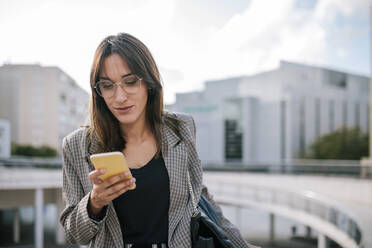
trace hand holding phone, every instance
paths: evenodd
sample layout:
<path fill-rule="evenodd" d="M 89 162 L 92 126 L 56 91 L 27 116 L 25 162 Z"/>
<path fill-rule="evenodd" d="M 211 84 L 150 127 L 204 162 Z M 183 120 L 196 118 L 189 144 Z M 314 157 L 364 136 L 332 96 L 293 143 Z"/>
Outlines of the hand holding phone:
<path fill-rule="evenodd" d="M 91 160 L 93 164 L 96 169 L 89 174 L 89 178 L 93 181 L 93 189 L 90 196 L 89 204 L 88 204 L 90 212 L 95 215 L 99 213 L 104 206 L 109 204 L 112 200 L 131 189 L 135 189 L 135 180 L 132 176 L 122 153 L 118 152 L 113 152 L 109 153 L 105 153 L 97 154 L 91 156 Z M 101 172 L 103 168 L 106 172 Z"/>
<path fill-rule="evenodd" d="M 130 176 L 128 177 L 132 178 L 130 171 L 125 159 L 124 155 L 120 152 L 109 152 L 107 153 L 103 153 L 91 155 L 90 158 L 96 170 L 103 169 L 105 169 L 105 174 L 101 175 L 101 179 L 104 180 L 112 176 L 125 172 L 129 172 Z M 135 184 L 134 187 L 130 189 L 135 189 Z"/>

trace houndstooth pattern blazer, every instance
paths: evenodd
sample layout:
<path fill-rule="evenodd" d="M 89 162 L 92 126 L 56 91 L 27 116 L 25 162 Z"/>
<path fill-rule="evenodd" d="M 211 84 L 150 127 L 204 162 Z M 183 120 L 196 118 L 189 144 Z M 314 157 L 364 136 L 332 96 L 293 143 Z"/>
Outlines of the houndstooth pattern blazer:
<path fill-rule="evenodd" d="M 88 216 L 87 208 L 88 202 L 93 185 L 88 175 L 94 168 L 89 158 L 91 154 L 102 152 L 97 139 L 90 141 L 87 137 L 88 128 L 80 128 L 64 138 L 62 146 L 63 156 L 63 194 L 66 205 L 60 217 L 60 221 L 64 229 L 67 240 L 71 243 L 76 243 L 93 247 L 108 247 L 123 248 L 124 244 L 121 227 L 112 202 L 107 206 L 104 218 L 100 221 L 95 221 Z M 161 131 L 162 142 L 161 146 L 163 158 L 168 172 L 170 184 L 170 194 L 168 244 L 170 248 L 191 248 L 190 220 L 193 213 L 193 209 L 189 194 L 186 176 L 189 169 L 195 199 L 199 201 L 201 193 L 210 201 L 217 214 L 221 219 L 222 227 L 236 247 L 243 248 L 249 248 L 249 244 L 245 242 L 240 233 L 223 215 L 221 209 L 213 200 L 207 189 L 202 183 L 202 167 L 195 148 L 195 125 L 192 117 L 184 114 L 175 114 L 181 121 L 180 132 L 182 140 L 167 126 L 163 124 Z"/>

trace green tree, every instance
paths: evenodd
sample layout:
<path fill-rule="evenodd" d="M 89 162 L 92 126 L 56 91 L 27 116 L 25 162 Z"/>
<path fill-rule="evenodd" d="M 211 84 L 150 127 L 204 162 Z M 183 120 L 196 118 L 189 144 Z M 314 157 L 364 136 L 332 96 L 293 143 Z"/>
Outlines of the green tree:
<path fill-rule="evenodd" d="M 45 145 L 37 147 L 27 144 L 19 144 L 13 143 L 11 149 L 11 154 L 14 155 L 24 156 L 37 157 L 56 157 L 57 155 L 57 150 L 49 146 Z"/>
<path fill-rule="evenodd" d="M 320 137 L 311 145 L 307 149 L 306 154 L 303 158 L 316 159 L 329 159 L 352 160 L 359 160 L 363 157 L 368 156 L 369 138 L 368 134 L 362 132 L 362 130 L 358 127 L 351 128 L 343 127 L 333 132 Z"/>

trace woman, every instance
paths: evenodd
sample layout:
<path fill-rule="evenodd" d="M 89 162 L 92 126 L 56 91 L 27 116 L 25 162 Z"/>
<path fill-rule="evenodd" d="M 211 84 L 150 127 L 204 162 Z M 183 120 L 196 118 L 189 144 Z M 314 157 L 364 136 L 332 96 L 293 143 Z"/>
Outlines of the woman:
<path fill-rule="evenodd" d="M 190 174 L 195 199 L 199 199 L 201 193 L 210 201 L 222 221 L 222 227 L 236 247 L 249 247 L 238 231 L 222 214 L 221 210 L 208 193 L 207 188 L 202 185 L 202 169 L 195 147 L 195 127 L 192 117 L 181 114 L 173 114 L 163 111 L 163 96 L 159 72 L 154 60 L 146 46 L 136 38 L 128 34 L 122 33 L 115 36 L 109 36 L 102 41 L 96 50 L 90 76 L 92 94 L 90 118 L 91 126 L 77 130 L 63 139 L 63 191 L 67 204 L 60 218 L 68 240 L 73 243 L 88 244 L 92 247 L 170 247 L 174 248 L 191 247 L 190 220 L 193 210 L 188 191 L 186 176 L 188 170 Z M 103 181 L 99 178 L 105 171 L 95 170 L 89 158 L 91 154 L 109 151 L 121 151 L 125 156 L 134 178 L 127 179 L 128 174 L 120 174 Z M 128 190 L 135 185 L 136 190 Z"/>

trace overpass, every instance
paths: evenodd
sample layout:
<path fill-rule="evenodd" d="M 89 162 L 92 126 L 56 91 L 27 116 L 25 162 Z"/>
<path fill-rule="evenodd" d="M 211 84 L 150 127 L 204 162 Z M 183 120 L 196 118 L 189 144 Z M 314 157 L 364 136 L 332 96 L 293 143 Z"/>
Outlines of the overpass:
<path fill-rule="evenodd" d="M 275 234 L 274 221 L 274 216 L 279 215 L 297 221 L 318 232 L 318 248 L 326 247 L 326 237 L 333 240 L 342 247 L 372 247 L 372 181 L 354 178 L 294 175 L 280 175 L 251 173 L 215 172 L 205 172 L 204 177 L 204 182 L 219 203 L 243 208 L 247 207 L 259 209 L 269 212 L 271 216 L 270 238 L 274 239 Z"/>
<path fill-rule="evenodd" d="M 207 171 L 204 175 L 204 181 L 215 198 L 220 204 L 232 205 L 238 208 L 244 208 L 248 207 L 260 209 L 271 213 L 271 219 L 272 227 L 270 233 L 271 238 L 275 238 L 274 216 L 278 215 L 290 218 L 305 225 L 318 232 L 318 248 L 326 247 L 326 237 L 335 241 L 342 247 L 348 248 L 361 247 L 372 247 L 371 235 L 372 231 L 372 181 L 365 179 L 349 178 L 336 176 L 331 177 L 304 175 L 289 175 L 240 172 L 211 172 Z M 4 167 L 0 165 L 0 209 L 15 209 L 25 206 L 35 205 L 35 221 L 34 225 L 35 235 L 35 248 L 43 248 L 43 230 L 42 205 L 50 203 L 57 204 L 57 211 L 60 212 L 63 208 L 61 191 L 62 183 L 62 173 L 60 169 L 22 168 Z M 14 242 L 19 241 L 19 216 L 16 213 L 13 226 Z M 61 226 L 57 223 L 56 230 L 56 243 L 64 244 L 64 234 Z"/>

